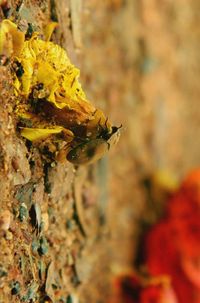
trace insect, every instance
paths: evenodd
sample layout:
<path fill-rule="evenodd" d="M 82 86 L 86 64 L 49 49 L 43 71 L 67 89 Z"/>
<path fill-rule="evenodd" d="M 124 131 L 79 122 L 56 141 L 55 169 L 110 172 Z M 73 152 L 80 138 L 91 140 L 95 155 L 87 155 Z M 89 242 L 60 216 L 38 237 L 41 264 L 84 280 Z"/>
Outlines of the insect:
<path fill-rule="evenodd" d="M 86 96 L 78 80 L 80 72 L 70 61 L 65 50 L 58 45 L 50 41 L 49 38 L 56 25 L 51 23 L 45 30 L 45 35 L 46 39 L 42 40 L 37 32 L 33 32 L 31 36 L 24 33 L 18 29 L 16 24 L 7 19 L 2 21 L 0 28 L 0 54 L 7 54 L 11 59 L 16 99 L 15 113 L 18 119 L 18 128 L 22 136 L 32 142 L 39 146 L 45 141 L 50 141 L 55 143 L 56 148 L 54 151 L 59 160 L 64 154 L 68 161 L 78 165 L 91 163 L 102 157 L 119 138 L 121 127 L 112 126 L 101 110 L 95 108 L 93 104 L 87 100 Z"/>
<path fill-rule="evenodd" d="M 89 139 L 73 148 L 67 155 L 67 159 L 71 162 L 78 165 L 87 163 L 88 164 L 100 159 L 110 148 L 113 144 L 117 143 L 120 134 L 119 132 L 119 128 L 121 127 L 112 127 L 112 131 L 109 133 L 100 135 L 99 138 L 93 139 Z"/>

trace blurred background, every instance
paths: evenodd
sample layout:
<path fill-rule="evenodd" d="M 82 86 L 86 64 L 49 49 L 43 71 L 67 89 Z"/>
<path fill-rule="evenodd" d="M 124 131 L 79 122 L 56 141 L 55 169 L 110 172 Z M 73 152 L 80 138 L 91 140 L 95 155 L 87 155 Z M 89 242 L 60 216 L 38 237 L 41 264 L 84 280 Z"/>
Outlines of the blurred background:
<path fill-rule="evenodd" d="M 82 41 L 83 45 L 82 60 L 82 71 L 89 98 L 107 113 L 114 125 L 123 125 L 119 143 L 99 165 L 104 168 L 101 172 L 101 181 L 102 187 L 100 192 L 107 196 L 107 219 L 110 233 L 105 246 L 101 247 L 102 255 L 99 260 L 101 270 L 96 276 L 96 287 L 99 291 L 102 284 L 102 292 L 106 293 L 106 267 L 111 268 L 112 275 L 117 277 L 134 271 L 133 277 L 139 276 L 143 279 L 149 270 L 145 263 L 148 253 L 144 253 L 146 242 L 145 237 L 154 225 L 159 223 L 166 215 L 166 205 L 169 204 L 170 196 L 174 193 L 191 170 L 199 168 L 200 136 L 200 111 L 198 106 L 200 89 L 199 83 L 200 73 L 200 5 L 198 1 L 192 0 L 144 0 L 140 1 L 130 0 L 115 0 L 105 1 L 89 0 L 83 2 Z M 141 291 L 135 284 L 142 284 L 145 289 L 143 282 L 132 283 L 124 293 L 131 292 L 129 299 L 123 294 L 121 299 L 114 298 L 112 302 L 199 302 L 200 289 L 191 286 L 191 280 L 187 276 L 177 292 L 183 292 L 183 298 L 176 294 L 176 282 L 174 296 L 162 298 L 158 296 L 153 299 L 147 296 L 142 299 Z M 190 232 L 185 231 L 186 242 L 196 232 L 196 243 L 199 239 L 200 227 L 197 222 L 200 218 L 197 206 L 198 217 L 194 229 L 189 225 Z M 175 277 L 165 269 L 160 269 L 161 274 L 168 273 L 168 277 L 172 284 L 183 275 L 178 261 L 173 264 L 180 276 Z M 168 249 L 163 246 L 158 237 L 157 242 L 160 249 L 164 248 L 163 254 L 158 255 L 155 247 L 155 259 L 168 258 Z M 197 257 L 194 264 L 196 279 L 200 280 L 199 261 Z M 116 288 L 123 288 L 123 278 Z M 149 242 L 149 250 L 153 249 L 154 244 Z M 183 288 L 191 290 L 187 296 Z M 180 240 L 177 235 L 175 242 Z M 88 298 L 92 295 L 90 289 Z M 191 204 L 190 197 L 187 204 Z M 184 208 L 180 202 L 180 209 Z M 173 240 L 169 234 L 169 241 Z M 100 293 L 100 298 L 105 301 Z M 105 269 L 101 269 L 104 263 Z"/>

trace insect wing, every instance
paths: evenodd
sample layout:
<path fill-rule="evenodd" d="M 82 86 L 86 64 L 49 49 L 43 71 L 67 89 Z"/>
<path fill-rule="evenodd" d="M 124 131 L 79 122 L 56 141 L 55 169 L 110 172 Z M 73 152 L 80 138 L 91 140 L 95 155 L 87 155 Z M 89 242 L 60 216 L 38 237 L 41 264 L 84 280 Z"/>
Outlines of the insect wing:
<path fill-rule="evenodd" d="M 101 139 L 95 139 L 90 141 L 79 145 L 70 151 L 67 156 L 68 161 L 69 161 L 74 164 L 78 165 L 85 164 L 90 164 L 101 158 L 107 152 L 109 148 L 109 146 L 105 140 Z"/>

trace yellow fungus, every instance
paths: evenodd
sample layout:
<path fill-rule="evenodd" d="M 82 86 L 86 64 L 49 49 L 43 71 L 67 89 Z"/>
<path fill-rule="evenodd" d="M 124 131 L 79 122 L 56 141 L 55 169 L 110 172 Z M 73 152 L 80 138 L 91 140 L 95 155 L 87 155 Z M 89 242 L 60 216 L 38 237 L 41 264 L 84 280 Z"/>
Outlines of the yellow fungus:
<path fill-rule="evenodd" d="M 65 146 L 66 155 L 68 160 L 75 164 L 79 164 L 90 163 L 102 156 L 119 137 L 118 127 L 112 126 L 101 110 L 95 108 L 93 104 L 88 101 L 79 81 L 80 71 L 71 63 L 65 50 L 58 45 L 49 41 L 51 35 L 54 29 L 58 25 L 54 22 L 49 24 L 44 30 L 44 34 L 45 40 L 40 39 L 39 33 L 33 33 L 32 36 L 25 39 L 25 34 L 17 29 L 17 25 L 6 19 L 1 22 L 0 29 L 0 54 L 11 57 L 13 66 L 13 84 L 16 97 L 16 101 L 15 112 L 19 120 L 18 126 L 23 137 L 33 142 L 46 139 L 52 135 L 62 133 L 60 137 L 67 143 L 67 147 Z"/>
<path fill-rule="evenodd" d="M 58 23 L 56 22 L 49 22 L 44 29 L 43 33 L 44 32 L 45 41 L 49 41 L 54 30 L 58 25 Z"/>
<path fill-rule="evenodd" d="M 25 38 L 24 34 L 18 30 L 16 24 L 7 19 L 0 24 L 0 52 L 1 56 L 2 54 L 8 56 L 21 54 L 20 53 L 23 47 Z"/>
<path fill-rule="evenodd" d="M 49 129 L 31 128 L 22 128 L 21 133 L 22 136 L 27 139 L 31 141 L 34 141 L 44 139 L 48 137 L 53 134 L 57 134 L 62 132 L 63 131 L 63 127 L 57 126 L 56 127 Z"/>

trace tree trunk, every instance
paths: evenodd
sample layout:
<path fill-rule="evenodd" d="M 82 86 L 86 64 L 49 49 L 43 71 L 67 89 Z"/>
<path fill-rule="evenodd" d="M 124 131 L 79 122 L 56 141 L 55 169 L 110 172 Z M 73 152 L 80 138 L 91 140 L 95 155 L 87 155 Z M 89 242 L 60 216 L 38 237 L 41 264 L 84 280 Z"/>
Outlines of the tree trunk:
<path fill-rule="evenodd" d="M 192 29 L 196 23 L 191 17 L 198 9 L 197 1 L 182 2 L 150 0 L 146 1 L 120 0 L 101 1 L 95 0 L 80 0 L 40 1 L 36 0 L 14 1 L 1 1 L 0 19 L 9 18 L 22 27 L 32 23 L 33 28 L 40 29 L 51 20 L 57 21 L 59 25 L 53 36 L 52 40 L 67 50 L 69 57 L 74 64 L 80 67 L 82 84 L 89 98 L 97 107 L 102 108 L 116 125 L 123 124 L 120 143 L 95 165 L 76 167 L 66 161 L 46 164 L 37 147 L 27 145 L 16 128 L 16 120 L 13 111 L 16 99 L 13 89 L 10 65 L 2 63 L 0 67 L 0 181 L 1 188 L 0 207 L 0 303 L 10 302 L 107 302 L 111 292 L 113 277 L 117 274 L 131 268 L 136 254 L 137 240 L 141 227 L 140 221 L 144 216 L 144 209 L 149 210 L 146 183 L 156 171 L 168 171 L 178 180 L 190 168 L 199 164 L 198 158 L 200 143 L 197 137 L 194 141 L 193 133 L 199 131 L 198 123 L 200 114 L 196 104 L 199 97 L 199 47 L 194 46 L 200 42 L 198 30 L 192 32 L 181 20 L 186 17 Z"/>

